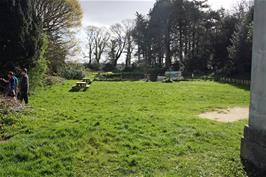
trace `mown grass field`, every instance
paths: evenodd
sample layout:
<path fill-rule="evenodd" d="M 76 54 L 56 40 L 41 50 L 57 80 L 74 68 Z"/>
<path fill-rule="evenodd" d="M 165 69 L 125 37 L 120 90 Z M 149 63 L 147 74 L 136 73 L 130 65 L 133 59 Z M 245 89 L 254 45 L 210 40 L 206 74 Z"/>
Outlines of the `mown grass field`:
<path fill-rule="evenodd" d="M 203 81 L 194 81 L 169 84 L 159 83 L 131 82 L 94 82 L 91 88 L 86 92 L 73 93 L 68 91 L 74 82 L 70 82 L 49 88 L 38 90 L 35 95 L 31 97 L 31 108 L 22 114 L 1 115 L 1 138 L 9 140 L 0 142 L 0 176 L 16 176 L 20 177 L 41 176 L 53 176 L 57 177 L 72 176 L 89 176 L 94 177 L 123 176 L 188 177 L 212 176 L 217 177 L 238 177 L 245 176 L 239 157 L 240 141 L 246 121 L 242 121 L 234 123 L 222 123 L 198 118 L 199 113 L 219 108 L 239 106 L 248 106 L 249 91 L 226 84 Z"/>

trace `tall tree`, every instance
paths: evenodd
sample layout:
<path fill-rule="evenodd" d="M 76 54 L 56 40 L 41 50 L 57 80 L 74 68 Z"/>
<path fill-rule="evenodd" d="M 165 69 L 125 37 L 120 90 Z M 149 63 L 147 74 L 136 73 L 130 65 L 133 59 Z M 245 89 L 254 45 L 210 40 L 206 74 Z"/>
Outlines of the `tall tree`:
<path fill-rule="evenodd" d="M 35 15 L 38 17 L 43 28 L 43 32 L 47 34 L 49 39 L 48 51 L 46 56 L 49 61 L 50 72 L 56 72 L 64 63 L 69 50 L 74 50 L 71 48 L 73 41 L 74 35 L 71 29 L 80 25 L 82 17 L 82 12 L 80 4 L 78 0 L 33 0 L 33 3 L 35 11 Z"/>
<path fill-rule="evenodd" d="M 34 0 L 34 6 L 36 14 L 42 24 L 43 28 L 43 31 L 47 33 L 52 40 L 62 40 L 62 38 L 65 34 L 66 32 L 69 28 L 79 26 L 81 23 L 82 16 L 82 12 L 80 4 L 78 0 Z"/>
<path fill-rule="evenodd" d="M 110 35 L 109 31 L 105 28 L 96 28 L 95 34 L 94 37 L 94 43 L 95 47 L 94 48 L 95 52 L 94 50 L 95 61 L 98 65 L 99 64 L 101 59 L 102 59 L 102 56 L 106 49 L 108 44 L 109 38 L 110 40 Z"/>
<path fill-rule="evenodd" d="M 32 66 L 32 64 L 39 54 L 40 40 L 42 30 L 39 22 L 39 18 L 35 16 L 34 10 L 31 0 L 26 0 L 22 1 L 18 0 L 0 0 L 0 18 L 1 22 L 0 29 L 0 64 L 2 69 L 10 69 L 10 67 L 19 66 L 23 66 L 27 67 Z"/>
<path fill-rule="evenodd" d="M 125 20 L 122 22 L 125 29 L 126 41 L 125 49 L 126 57 L 126 68 L 130 68 L 131 66 L 131 62 L 132 56 L 135 46 L 133 38 L 133 31 L 135 26 L 135 22 L 132 20 Z"/>
<path fill-rule="evenodd" d="M 158 60 L 160 66 L 162 66 L 163 59 L 165 58 L 165 62 L 166 68 L 168 68 L 172 65 L 171 38 L 172 18 L 171 19 L 172 9 L 172 1 L 168 0 L 164 0 L 164 1 L 160 0 L 155 3 L 154 7 L 150 13 L 149 32 L 150 33 L 153 57 L 154 59 Z M 158 62 L 156 61 L 152 61 L 153 64 Z"/>
<path fill-rule="evenodd" d="M 126 40 L 127 36 L 126 35 L 126 31 L 125 27 L 121 24 L 117 23 L 117 24 L 111 26 L 110 29 L 112 35 L 111 39 L 109 56 L 110 57 L 110 61 L 114 68 L 115 66 L 116 68 L 117 63 L 124 51 L 126 44 Z"/>
<path fill-rule="evenodd" d="M 165 70 L 174 64 L 175 69 L 181 68 L 183 71 L 204 74 L 208 74 L 212 73 L 232 76 L 238 73 L 242 75 L 246 73 L 250 74 L 252 35 L 252 20 L 253 10 L 249 10 L 249 6 L 242 2 L 234 13 L 229 13 L 222 9 L 215 11 L 210 8 L 206 0 L 157 0 L 146 19 L 143 15 L 137 13 L 136 20 L 136 26 L 134 30 L 133 37 L 138 49 L 136 53 L 140 64 L 143 59 L 146 67 L 159 67 Z"/>
<path fill-rule="evenodd" d="M 98 30 L 97 27 L 91 26 L 89 26 L 86 31 L 87 33 L 87 41 L 86 50 L 87 52 L 85 54 L 85 58 L 88 58 L 89 59 L 88 64 L 92 64 L 93 60 L 94 56 L 93 58 L 93 53 L 95 49 L 95 39 L 97 31 Z"/>
<path fill-rule="evenodd" d="M 232 45 L 228 47 L 229 57 L 229 59 L 227 63 L 227 67 L 230 68 L 230 75 L 246 75 L 246 74 L 251 72 L 251 68 L 252 48 L 252 30 L 253 22 L 252 24 L 253 17 L 253 13 L 254 9 L 250 8 L 246 14 L 242 16 L 239 22 L 236 27 L 236 29 L 232 37 L 231 41 Z"/>
<path fill-rule="evenodd" d="M 148 45 L 148 20 L 142 15 L 138 13 L 136 15 L 136 23 L 134 31 L 133 29 L 133 34 L 134 42 L 136 43 L 137 47 L 137 54 L 138 62 L 140 63 L 143 58 L 144 60 L 145 51 Z"/>

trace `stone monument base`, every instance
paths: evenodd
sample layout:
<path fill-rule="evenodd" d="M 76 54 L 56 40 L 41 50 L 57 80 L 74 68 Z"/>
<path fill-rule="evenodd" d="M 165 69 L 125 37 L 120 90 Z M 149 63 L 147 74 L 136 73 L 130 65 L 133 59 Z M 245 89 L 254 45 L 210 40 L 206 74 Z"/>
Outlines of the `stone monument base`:
<path fill-rule="evenodd" d="M 250 128 L 252 127 L 246 126 L 244 130 L 244 136 L 241 141 L 241 158 L 247 172 L 248 173 L 252 173 L 249 175 L 255 175 L 255 176 L 264 174 L 265 176 L 266 172 L 266 132 L 264 131 L 260 131 Z"/>

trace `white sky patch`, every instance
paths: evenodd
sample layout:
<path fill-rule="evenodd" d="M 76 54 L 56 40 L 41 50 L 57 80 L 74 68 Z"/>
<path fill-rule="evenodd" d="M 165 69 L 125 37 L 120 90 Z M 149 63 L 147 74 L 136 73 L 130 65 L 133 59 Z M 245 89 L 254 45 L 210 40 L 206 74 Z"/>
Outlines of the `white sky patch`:
<path fill-rule="evenodd" d="M 233 6 L 239 2 L 239 0 L 209 0 L 209 4 L 212 8 L 216 10 L 222 8 L 229 9 L 233 7 Z"/>

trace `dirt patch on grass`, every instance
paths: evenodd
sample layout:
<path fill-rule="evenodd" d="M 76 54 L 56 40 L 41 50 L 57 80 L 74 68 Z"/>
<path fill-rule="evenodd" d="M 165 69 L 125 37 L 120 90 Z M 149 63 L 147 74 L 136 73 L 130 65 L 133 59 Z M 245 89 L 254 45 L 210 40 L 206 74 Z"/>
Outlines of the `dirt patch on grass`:
<path fill-rule="evenodd" d="M 0 113 L 4 113 L 5 114 L 9 112 L 18 112 L 23 110 L 24 108 L 23 104 L 19 103 L 21 102 L 12 98 L 2 96 L 1 94 L 0 96 Z"/>
<path fill-rule="evenodd" d="M 1 141 L 0 139 L 0 146 L 2 144 L 6 144 L 8 142 L 6 141 Z"/>
<path fill-rule="evenodd" d="M 203 118 L 217 121 L 222 122 L 233 122 L 241 120 L 246 119 L 249 117 L 249 108 L 248 108 L 234 107 L 236 108 L 231 108 L 218 110 L 213 112 L 208 112 L 200 114 L 199 117 Z"/>
<path fill-rule="evenodd" d="M 7 144 L 9 141 L 9 139 L 4 139 L 0 137 L 0 145 L 5 144 Z"/>

